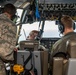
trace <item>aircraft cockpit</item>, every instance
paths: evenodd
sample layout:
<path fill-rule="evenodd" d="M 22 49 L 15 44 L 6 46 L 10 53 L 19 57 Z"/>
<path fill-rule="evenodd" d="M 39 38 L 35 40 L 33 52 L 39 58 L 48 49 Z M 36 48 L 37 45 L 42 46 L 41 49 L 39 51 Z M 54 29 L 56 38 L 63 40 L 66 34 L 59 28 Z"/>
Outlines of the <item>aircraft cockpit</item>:
<path fill-rule="evenodd" d="M 16 39 L 17 37 L 16 47 L 18 47 L 18 51 L 16 52 L 15 53 L 15 57 L 14 55 L 15 60 L 13 65 L 12 68 L 14 71 L 9 72 L 11 71 L 8 68 L 7 71 L 7 75 L 59 75 L 63 75 L 62 71 L 63 69 L 63 63 L 62 63 L 64 59 L 63 58 L 53 59 L 54 60 L 54 64 L 53 71 L 51 74 L 50 67 L 50 57 L 52 48 L 54 43 L 60 39 L 63 35 L 59 32 L 58 27 L 59 17 L 61 17 L 63 15 L 68 15 L 73 19 L 74 23 L 74 30 L 76 33 L 76 4 L 76 0 L 0 0 L 0 13 L 1 15 L 4 5 L 8 3 L 12 3 L 16 8 L 16 13 L 14 19 L 12 21 L 16 24 L 17 28 L 17 32 Z M 29 34 L 32 30 L 36 30 L 39 31 L 38 35 L 34 41 L 28 41 L 27 38 Z M 39 44 L 45 47 L 47 49 L 43 51 L 39 51 L 38 46 L 39 48 Z M 71 74 L 69 73 L 65 75 L 72 75 L 73 73 Z M 56 71 L 57 67 L 59 67 L 59 70 Z M 75 58 L 74 60 L 73 58 L 72 62 L 74 61 L 76 62 Z M 30 74 L 27 74 L 27 72 L 30 72 Z M 61 67 L 58 66 L 60 65 Z M 69 61 L 71 61 L 70 59 Z M 59 71 L 60 69 L 60 73 Z M 34 71 L 34 74 L 33 73 Z M 57 71 L 57 74 L 56 73 Z"/>

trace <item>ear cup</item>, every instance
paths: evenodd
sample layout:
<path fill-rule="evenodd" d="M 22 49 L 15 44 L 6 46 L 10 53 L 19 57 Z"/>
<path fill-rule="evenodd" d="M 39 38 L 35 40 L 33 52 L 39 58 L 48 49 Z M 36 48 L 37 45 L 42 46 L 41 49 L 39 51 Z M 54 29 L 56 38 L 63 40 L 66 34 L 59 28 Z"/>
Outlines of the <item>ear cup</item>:
<path fill-rule="evenodd" d="M 62 33 L 64 32 L 64 26 L 62 25 L 58 25 L 58 28 L 61 34 Z"/>
<path fill-rule="evenodd" d="M 62 22 L 61 23 L 61 18 L 59 18 L 59 21 L 58 28 L 61 34 L 62 33 L 64 32 L 64 26 Z"/>
<path fill-rule="evenodd" d="M 61 21 L 61 18 L 64 16 L 60 16 L 58 19 L 58 28 L 61 34 L 62 33 L 63 33 L 65 29 L 64 25 Z M 75 23 L 73 21 L 73 30 L 75 30 Z"/>

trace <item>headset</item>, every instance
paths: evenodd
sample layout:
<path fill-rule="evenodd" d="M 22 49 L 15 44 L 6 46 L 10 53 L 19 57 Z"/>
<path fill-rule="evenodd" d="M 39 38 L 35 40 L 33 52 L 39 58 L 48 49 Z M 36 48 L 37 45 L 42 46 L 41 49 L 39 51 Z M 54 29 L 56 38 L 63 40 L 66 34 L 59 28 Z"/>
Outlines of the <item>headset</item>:
<path fill-rule="evenodd" d="M 57 25 L 58 23 L 58 28 L 61 34 L 63 33 L 65 29 L 64 25 L 61 21 L 62 16 L 58 18 L 58 21 Z M 75 30 L 75 23 L 73 21 L 73 30 Z"/>
<path fill-rule="evenodd" d="M 59 17 L 58 20 L 58 28 L 61 34 L 62 33 L 64 32 L 64 26 L 62 22 L 61 23 L 61 18 L 63 17 Z"/>

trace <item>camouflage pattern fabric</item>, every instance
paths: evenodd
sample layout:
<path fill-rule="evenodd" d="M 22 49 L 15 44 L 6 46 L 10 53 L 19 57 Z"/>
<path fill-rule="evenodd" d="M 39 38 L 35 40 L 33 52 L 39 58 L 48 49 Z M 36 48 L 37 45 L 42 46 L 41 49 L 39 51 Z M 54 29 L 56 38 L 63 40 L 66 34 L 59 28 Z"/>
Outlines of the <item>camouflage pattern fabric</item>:
<path fill-rule="evenodd" d="M 0 60 L 0 75 L 6 75 L 6 72 L 5 67 L 2 60 Z"/>
<path fill-rule="evenodd" d="M 14 60 L 13 55 L 13 49 L 15 48 L 16 44 L 16 36 L 17 28 L 15 24 L 4 14 L 0 14 L 0 58 L 5 61 L 8 60 Z M 0 75 L 7 75 L 5 73 L 4 66 L 2 65 L 4 65 L 0 60 Z M 2 68 L 2 66 L 3 66 L 3 67 Z"/>

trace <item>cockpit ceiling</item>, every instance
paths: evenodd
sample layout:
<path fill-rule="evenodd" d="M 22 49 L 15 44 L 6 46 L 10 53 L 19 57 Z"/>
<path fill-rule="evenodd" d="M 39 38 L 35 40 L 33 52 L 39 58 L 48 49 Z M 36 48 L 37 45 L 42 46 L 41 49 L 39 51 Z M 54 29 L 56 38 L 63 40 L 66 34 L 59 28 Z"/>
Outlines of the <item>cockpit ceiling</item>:
<path fill-rule="evenodd" d="M 20 6 L 21 4 L 23 4 L 24 2 L 28 1 L 29 3 L 31 0 L 0 0 L 0 5 L 3 6 L 8 3 L 16 4 L 16 7 Z M 17 5 L 19 5 L 17 6 Z M 16 3 L 17 3 L 17 4 Z"/>
<path fill-rule="evenodd" d="M 8 3 L 10 3 L 14 4 L 17 0 L 0 0 L 0 6 L 2 6 Z"/>
<path fill-rule="evenodd" d="M 60 15 L 70 15 L 73 19 L 74 20 L 76 21 L 76 0 L 0 0 L 0 4 L 1 6 L 7 3 L 13 3 L 17 8 L 21 8 L 27 10 L 28 11 L 29 9 L 29 13 L 27 13 L 26 16 L 29 17 L 29 20 L 33 20 L 34 19 L 35 20 L 36 19 L 35 15 L 36 9 L 37 4 L 38 6 L 38 10 L 40 15 L 40 19 L 41 18 L 45 17 L 46 20 L 57 20 Z M 25 8 L 28 6 L 28 9 Z M 31 11 L 33 13 L 30 14 Z"/>
<path fill-rule="evenodd" d="M 38 0 L 39 2 L 39 4 L 45 3 L 46 4 L 59 4 L 57 3 L 61 4 L 65 4 L 68 3 L 68 4 L 72 3 L 76 3 L 76 0 Z"/>

